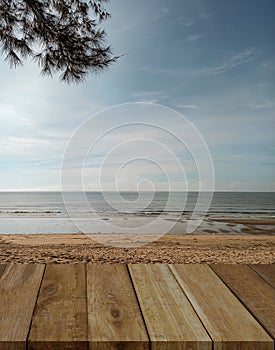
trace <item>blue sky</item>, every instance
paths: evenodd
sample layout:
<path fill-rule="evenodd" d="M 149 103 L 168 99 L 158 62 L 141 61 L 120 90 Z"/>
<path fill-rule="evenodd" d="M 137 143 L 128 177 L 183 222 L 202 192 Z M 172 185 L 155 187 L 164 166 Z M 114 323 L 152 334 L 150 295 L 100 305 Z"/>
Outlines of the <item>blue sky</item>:
<path fill-rule="evenodd" d="M 161 104 L 181 113 L 193 123 L 204 139 L 213 158 L 215 174 L 215 189 L 230 191 L 275 191 L 275 66 L 275 4 L 273 0 L 244 0 L 236 2 L 223 0 L 133 1 L 113 0 L 107 6 L 113 17 L 104 24 L 108 34 L 108 40 L 116 54 L 126 54 L 104 74 L 89 77 L 85 83 L 77 86 L 69 86 L 59 82 L 58 77 L 53 79 L 40 77 L 38 68 L 30 62 L 15 70 L 10 70 L 6 62 L 0 62 L 1 85 L 0 90 L 0 190 L 60 190 L 60 167 L 65 146 L 77 127 L 96 112 L 114 105 L 140 101 Z M 121 179 L 126 179 L 121 190 L 136 190 L 136 182 L 145 179 L 155 183 L 156 189 L 165 190 L 167 179 L 151 164 L 145 164 L 139 160 L 126 169 Z M 117 135 L 89 160 L 89 169 L 97 169 L 108 152 L 121 138 Z M 175 190 L 182 190 L 186 180 L 177 175 L 176 166 L 169 170 Z M 173 141 L 149 130 L 142 130 L 142 135 L 164 142 L 167 147 L 172 147 Z M 97 173 L 93 172 L 92 179 L 88 181 L 91 190 L 99 189 L 94 179 Z M 165 165 L 168 159 L 152 151 L 151 158 L 157 155 L 157 161 Z M 106 189 L 114 190 L 114 182 L 105 178 Z M 118 168 L 121 161 L 119 157 L 114 159 L 114 169 Z M 195 189 L 196 176 L 192 177 L 190 189 Z M 135 130 L 130 130 L 128 136 L 136 135 Z M 148 154 L 148 148 L 144 147 L 144 155 Z M 109 174 L 114 173 L 110 166 Z"/>

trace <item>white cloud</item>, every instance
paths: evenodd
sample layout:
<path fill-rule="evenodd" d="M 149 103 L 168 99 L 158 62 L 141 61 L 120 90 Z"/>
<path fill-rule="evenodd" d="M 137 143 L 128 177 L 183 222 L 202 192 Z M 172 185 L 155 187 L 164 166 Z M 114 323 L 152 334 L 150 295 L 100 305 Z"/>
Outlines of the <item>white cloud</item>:
<path fill-rule="evenodd" d="M 194 78 L 203 77 L 215 74 L 221 74 L 231 70 L 239 66 L 243 65 L 252 61 L 256 59 L 260 53 L 259 51 L 253 48 L 249 48 L 242 51 L 226 59 L 225 58 L 225 63 L 215 66 L 197 68 L 185 69 L 184 68 L 180 69 L 171 68 L 165 69 L 158 68 L 152 67 L 143 67 L 139 69 L 152 74 L 165 74 L 177 77 L 182 76 Z M 190 35 L 186 40 L 191 41 L 195 41 L 206 35 Z"/>
<path fill-rule="evenodd" d="M 225 63 L 220 66 L 210 69 L 210 71 L 217 74 L 219 73 L 223 73 L 236 67 L 240 65 L 242 65 L 251 61 L 255 59 L 259 54 L 259 53 L 256 49 L 252 48 L 245 49 L 247 50 L 242 51 L 237 54 L 230 57 Z"/>
<path fill-rule="evenodd" d="M 208 19 L 212 18 L 212 14 L 208 13 L 202 13 L 197 16 L 199 19 Z"/>
<path fill-rule="evenodd" d="M 242 182 L 232 181 L 224 185 L 228 188 L 226 189 L 229 191 L 237 192 L 242 191 L 254 192 L 255 190 L 263 192 L 274 192 L 275 188 L 275 183 L 273 182 L 268 183 L 252 182 L 254 183 Z M 218 187 L 217 190 L 220 190 Z"/>
<path fill-rule="evenodd" d="M 195 41 L 200 39 L 206 35 L 204 34 L 191 34 L 185 39 L 188 41 Z"/>
<path fill-rule="evenodd" d="M 179 104 L 175 107 L 185 109 L 195 109 L 200 107 L 199 105 L 189 104 L 184 105 L 180 104 Z"/>
<path fill-rule="evenodd" d="M 166 14 L 170 12 L 172 10 L 166 7 L 161 7 L 161 10 L 163 14 Z"/>
<path fill-rule="evenodd" d="M 77 86 L 69 86 L 59 83 L 58 79 L 41 78 L 35 64 L 27 63 L 22 69 L 10 70 L 5 63 L 0 66 L 1 85 L 0 104 L 0 141 L 1 189 L 9 188 L 24 189 L 54 189 L 59 186 L 59 166 L 66 143 L 75 129 L 89 116 L 105 107 L 130 100 L 173 105 L 192 120 L 199 129 L 208 143 L 215 158 L 229 164 L 233 172 L 237 173 L 239 164 L 250 153 L 249 163 L 258 164 L 262 161 L 271 162 L 274 154 L 267 159 L 263 155 L 268 151 L 273 138 L 274 102 L 266 94 L 272 92 L 272 84 L 256 89 L 257 79 L 266 84 L 273 74 L 274 65 L 263 50 L 262 67 L 260 59 L 257 74 L 244 70 L 244 78 L 236 80 L 229 75 L 228 80 L 220 84 L 223 78 L 222 73 L 229 72 L 235 68 L 246 68 L 245 64 L 256 61 L 259 52 L 255 48 L 239 49 L 240 41 L 232 42 L 234 51 L 228 51 L 228 43 L 219 41 L 223 36 L 222 31 L 218 41 L 211 37 L 211 43 L 204 39 L 202 43 L 210 47 L 201 46 L 199 39 L 210 34 L 206 25 L 211 16 L 208 12 L 190 15 L 189 6 L 182 5 L 182 11 L 174 12 L 177 6 L 167 2 L 166 7 L 155 1 L 146 3 L 141 2 L 129 3 L 122 0 L 110 4 L 112 17 L 106 24 L 108 36 L 107 40 L 114 48 L 115 54 L 131 53 L 122 59 L 107 72 L 99 76 L 90 77 L 85 84 Z M 110 147 L 119 143 L 121 139 L 119 135 L 112 135 L 103 143 L 89 166 L 92 174 L 98 170 L 100 162 Z M 156 170 L 139 163 L 125 171 L 124 181 L 119 182 L 130 185 L 136 174 L 153 174 L 157 177 Z M 140 150 L 165 163 L 171 173 L 175 170 L 167 157 L 145 145 L 139 145 Z M 171 148 L 175 146 L 169 137 L 142 130 L 142 136 L 166 142 Z M 118 154 L 109 165 L 110 176 L 124 158 Z M 124 133 L 133 138 L 140 136 L 137 129 L 135 133 L 125 128 Z M 94 130 L 88 130 L 87 137 L 94 138 L 98 131 L 95 126 Z M 232 159 L 235 163 L 230 162 L 235 152 L 242 152 L 243 158 Z M 93 177 L 88 183 L 96 189 L 98 184 Z M 175 52 L 175 58 L 172 65 L 167 56 Z M 130 156 L 132 151 L 130 147 L 124 152 L 124 156 Z M 263 154 L 257 153 L 257 147 L 263 149 Z M 217 51 L 210 52 L 213 46 L 218 47 Z M 221 74 L 217 79 L 212 79 L 214 74 Z M 180 153 L 181 159 L 184 163 L 185 154 Z M 138 65 L 144 65 L 144 69 L 137 70 Z M 224 183 L 223 189 L 228 188 L 228 183 Z M 81 147 L 80 141 L 75 156 Z M 186 46 L 192 50 L 187 53 Z M 123 123 L 123 117 L 117 116 Z M 163 56 L 161 50 L 166 50 Z M 238 88 L 243 84 L 243 90 Z"/>
<path fill-rule="evenodd" d="M 194 25 L 194 21 L 193 19 L 189 19 L 183 16 L 182 16 L 178 18 L 178 20 L 181 24 L 182 26 L 186 28 L 190 27 Z"/>
<path fill-rule="evenodd" d="M 170 97 L 166 92 L 160 91 L 141 91 L 137 92 L 133 92 L 132 95 L 134 98 L 143 99 L 148 99 L 152 98 L 157 99 L 166 99 Z"/>
<path fill-rule="evenodd" d="M 273 108 L 275 107 L 275 103 L 272 101 L 263 101 L 265 102 L 254 104 L 253 103 L 251 107 L 254 109 L 268 109 Z"/>
<path fill-rule="evenodd" d="M 213 16 L 209 13 L 201 13 L 196 16 L 190 17 L 189 18 L 185 16 L 181 16 L 177 18 L 177 19 L 181 24 L 183 27 L 187 28 L 195 25 L 196 23 L 197 22 L 204 19 L 209 19 Z"/>

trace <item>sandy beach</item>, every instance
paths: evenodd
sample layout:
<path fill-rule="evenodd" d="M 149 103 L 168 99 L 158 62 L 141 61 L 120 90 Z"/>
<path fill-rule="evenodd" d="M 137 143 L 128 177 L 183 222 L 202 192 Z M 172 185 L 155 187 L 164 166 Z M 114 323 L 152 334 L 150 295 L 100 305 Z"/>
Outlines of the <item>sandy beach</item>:
<path fill-rule="evenodd" d="M 119 248 L 106 246 L 98 242 L 91 237 L 82 234 L 50 235 L 52 234 L 34 235 L 17 234 L 19 235 L 0 235 L 0 263 L 77 263 L 86 262 L 109 263 L 212 263 L 239 264 L 270 264 L 275 263 L 275 236 L 261 235 L 246 235 L 242 236 L 232 235 L 166 235 L 155 241 L 147 245 L 129 248 Z M 105 235 L 105 240 L 112 239 L 112 243 L 116 239 L 121 241 L 121 236 Z M 98 238 L 94 235 L 94 239 Z"/>

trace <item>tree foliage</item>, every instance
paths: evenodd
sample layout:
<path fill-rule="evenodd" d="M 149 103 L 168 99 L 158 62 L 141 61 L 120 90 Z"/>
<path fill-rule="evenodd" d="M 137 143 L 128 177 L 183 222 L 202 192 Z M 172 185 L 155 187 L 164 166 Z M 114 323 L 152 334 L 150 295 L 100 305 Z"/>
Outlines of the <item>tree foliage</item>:
<path fill-rule="evenodd" d="M 41 68 L 42 74 L 51 76 L 55 73 L 61 73 L 60 77 L 63 82 L 78 82 L 84 79 L 90 73 L 96 73 L 105 69 L 119 57 L 113 56 L 110 46 L 105 44 L 105 31 L 100 28 L 100 23 L 111 15 L 106 11 L 104 4 L 109 0 L 96 0 L 92 1 L 78 0 L 0 0 L 0 41 L 2 50 L 11 67 L 23 64 L 24 59 L 30 58 L 36 61 Z"/>

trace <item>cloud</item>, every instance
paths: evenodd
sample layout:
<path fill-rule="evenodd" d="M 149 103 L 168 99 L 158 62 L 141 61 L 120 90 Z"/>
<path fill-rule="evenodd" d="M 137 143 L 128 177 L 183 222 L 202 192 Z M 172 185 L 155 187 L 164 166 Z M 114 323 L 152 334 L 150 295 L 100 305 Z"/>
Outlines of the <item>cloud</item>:
<path fill-rule="evenodd" d="M 177 108 L 190 109 L 195 109 L 200 107 L 200 106 L 192 104 L 190 104 L 184 105 L 180 104 L 176 106 Z"/>
<path fill-rule="evenodd" d="M 212 17 L 213 16 L 209 13 L 202 13 L 195 16 L 194 16 L 191 18 L 189 18 L 185 16 L 181 16 L 176 19 L 181 23 L 182 26 L 187 28 L 192 26 L 197 22 L 204 19 L 208 19 Z"/>
<path fill-rule="evenodd" d="M 188 41 L 195 41 L 200 39 L 206 35 L 203 34 L 193 34 L 189 35 L 186 39 Z"/>
<path fill-rule="evenodd" d="M 272 101 L 266 101 L 264 102 L 252 105 L 252 109 L 268 109 L 273 108 L 275 107 L 275 103 Z"/>
<path fill-rule="evenodd" d="M 170 98 L 170 97 L 166 92 L 160 91 L 141 91 L 137 92 L 133 92 L 131 95 L 140 102 L 157 103 L 160 101 L 158 100 L 162 100 Z"/>
<path fill-rule="evenodd" d="M 212 18 L 212 14 L 208 13 L 202 13 L 198 15 L 197 18 L 202 19 L 207 19 Z"/>
<path fill-rule="evenodd" d="M 122 27 L 118 27 L 118 29 L 112 31 L 112 35 L 121 34 L 123 32 L 127 32 L 131 30 L 139 25 L 139 23 L 134 23 L 127 25 L 123 25 Z"/>
<path fill-rule="evenodd" d="M 242 65 L 251 61 L 255 59 L 259 54 L 259 52 L 254 48 L 249 48 L 243 51 L 242 51 L 237 54 L 232 56 L 222 65 L 211 69 L 212 72 L 217 74 L 222 73 L 223 73 L 236 67 L 240 65 Z"/>
<path fill-rule="evenodd" d="M 194 25 L 194 21 L 193 19 L 189 19 L 186 17 L 182 16 L 178 18 L 178 20 L 181 24 L 182 26 L 186 28 L 190 27 Z"/>
<path fill-rule="evenodd" d="M 189 69 L 184 69 L 170 68 L 166 69 L 151 67 L 142 67 L 138 69 L 152 74 L 166 74 L 173 75 L 177 76 L 182 75 L 193 77 L 199 77 L 211 75 L 216 74 L 221 74 L 231 70 L 246 63 L 248 63 L 256 59 L 260 52 L 254 48 L 248 48 L 226 59 L 224 64 L 213 67 L 205 67 Z M 186 40 L 191 41 L 195 41 L 205 36 L 206 35 L 197 35 L 193 34 L 186 38 Z"/>
<path fill-rule="evenodd" d="M 172 10 L 166 7 L 161 7 L 161 10 L 163 14 L 166 14 L 170 12 Z"/>
<path fill-rule="evenodd" d="M 105 107 L 131 101 L 143 101 L 171 106 L 186 116 L 196 125 L 208 144 L 218 168 L 220 189 L 228 189 L 228 183 L 222 181 L 230 178 L 237 183 L 243 181 L 236 175 L 247 174 L 254 177 L 246 180 L 255 183 L 255 189 L 259 188 L 256 179 L 263 183 L 271 172 L 269 163 L 274 164 L 274 153 L 266 157 L 274 148 L 274 103 L 272 99 L 274 64 L 272 60 L 272 43 L 266 35 L 266 28 L 251 22 L 253 16 L 247 17 L 246 23 L 240 22 L 246 29 L 240 38 L 235 31 L 227 31 L 227 25 L 223 26 L 217 36 L 212 31 L 220 22 L 211 6 L 190 6 L 183 1 L 161 3 L 157 1 L 128 3 L 122 0 L 110 4 L 112 17 L 106 24 L 107 40 L 113 46 L 115 54 L 131 53 L 120 60 L 102 75 L 89 77 L 84 85 L 67 86 L 54 79 L 40 78 L 39 71 L 34 64 L 29 63 L 17 70 L 10 70 L 6 64 L 0 66 L 1 85 L 0 104 L 0 188 L 41 189 L 54 189 L 59 187 L 59 165 L 67 142 L 74 131 L 89 116 Z M 141 130 L 137 126 L 135 131 L 126 128 L 106 137 L 87 164 L 92 175 L 88 183 L 97 189 L 95 174 L 108 151 L 124 137 L 149 137 L 166 144 L 177 152 L 182 164 L 186 157 L 173 139 L 157 132 Z M 135 161 L 131 166 L 125 168 L 120 180 L 135 179 L 136 174 L 156 177 L 156 169 Z M 147 153 L 165 164 L 172 174 L 174 170 L 169 158 L 141 141 L 137 148 L 140 152 Z M 114 158 L 110 166 L 110 177 L 117 165 L 121 163 L 123 157 L 131 154 L 133 150 L 129 147 Z M 87 137 L 92 139 L 97 136 L 98 128 L 87 130 Z M 252 37 L 255 48 L 243 46 L 243 42 L 251 42 Z M 82 146 L 81 141 L 73 156 L 77 157 Z M 114 116 L 123 123 L 125 115 Z M 242 72 L 242 79 L 236 78 L 235 72 Z M 250 172 L 245 169 L 251 163 Z M 222 74 L 227 72 L 226 81 Z M 131 115 L 130 120 L 138 117 Z M 106 129 L 109 121 L 106 117 Z M 240 154 L 242 158 L 233 157 Z M 147 122 L 151 122 L 150 114 Z M 261 173 L 255 173 L 258 168 Z M 127 188 L 131 189 L 130 182 Z"/>

